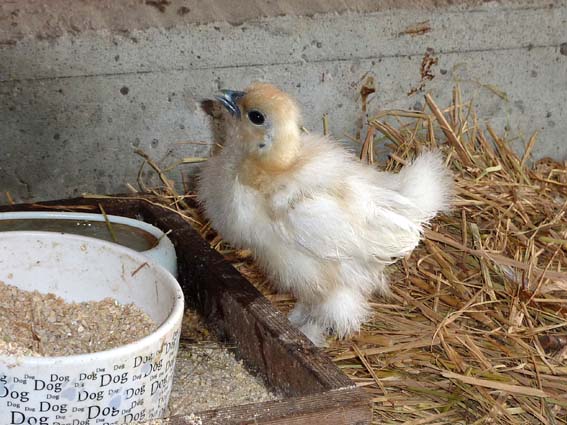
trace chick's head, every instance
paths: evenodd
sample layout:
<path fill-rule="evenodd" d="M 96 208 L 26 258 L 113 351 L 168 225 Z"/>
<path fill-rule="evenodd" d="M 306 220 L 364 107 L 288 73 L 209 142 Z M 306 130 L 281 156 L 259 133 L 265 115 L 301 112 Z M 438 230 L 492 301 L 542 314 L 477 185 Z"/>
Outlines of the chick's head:
<path fill-rule="evenodd" d="M 288 164 L 297 154 L 299 147 L 300 130 L 299 123 L 299 110 L 294 100 L 288 95 L 274 86 L 266 83 L 256 83 L 251 85 L 243 92 L 225 90 L 222 96 L 216 97 L 232 115 L 230 136 L 237 143 L 241 144 L 246 153 L 259 161 L 276 167 Z"/>

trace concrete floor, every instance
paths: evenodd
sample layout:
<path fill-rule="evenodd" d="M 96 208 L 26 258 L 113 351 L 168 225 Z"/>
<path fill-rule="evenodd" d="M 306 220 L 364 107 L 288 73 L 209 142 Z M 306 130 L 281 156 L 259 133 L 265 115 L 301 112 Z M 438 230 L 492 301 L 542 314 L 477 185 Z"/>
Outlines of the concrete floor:
<path fill-rule="evenodd" d="M 132 152 L 139 147 L 164 165 L 184 156 L 207 156 L 209 146 L 184 142 L 212 140 L 209 120 L 198 104 L 221 88 L 241 89 L 254 80 L 272 81 L 297 96 L 304 109 L 306 128 L 321 130 L 321 116 L 328 112 L 331 132 L 339 139 L 354 134 L 361 119 L 359 89 L 365 77 L 374 76 L 378 91 L 370 100 L 371 114 L 386 108 L 421 108 L 424 92 L 431 92 L 441 105 L 449 103 L 452 85 L 459 81 L 466 98 L 473 97 L 482 118 L 498 128 L 508 128 L 518 150 L 536 129 L 540 135 L 535 157 L 552 156 L 560 160 L 567 159 L 567 43 L 567 0 L 547 1 L 469 2 L 448 7 L 447 2 L 428 1 L 417 9 L 414 2 L 357 2 L 347 8 L 342 2 L 313 2 L 305 13 L 290 0 L 269 8 L 269 2 L 247 0 L 227 19 L 226 1 L 216 0 L 208 7 L 179 0 L 153 2 L 133 0 L 118 2 L 100 1 L 98 9 L 88 1 L 79 2 L 18 0 L 0 3 L 0 203 L 7 202 L 1 192 L 9 191 L 16 201 L 42 200 L 74 196 L 84 192 L 109 193 L 126 192 L 126 183 L 134 184 L 142 160 Z M 435 78 L 413 95 L 406 94 L 420 84 L 420 63 L 428 48 L 439 61 L 432 69 Z M 122 20 L 111 18 L 128 6 L 135 11 Z M 429 29 L 418 36 L 408 31 L 417 26 Z M 183 171 L 191 175 L 198 166 L 186 165 Z M 220 17 L 225 21 L 205 23 Z"/>

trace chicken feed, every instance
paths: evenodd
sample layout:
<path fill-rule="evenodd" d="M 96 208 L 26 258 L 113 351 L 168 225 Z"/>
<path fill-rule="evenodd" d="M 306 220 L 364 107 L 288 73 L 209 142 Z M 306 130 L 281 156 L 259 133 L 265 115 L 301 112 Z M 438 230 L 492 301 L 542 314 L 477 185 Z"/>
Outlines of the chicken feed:
<path fill-rule="evenodd" d="M 65 356 L 103 351 L 136 341 L 148 335 L 158 327 L 147 314 L 133 304 L 121 305 L 115 300 L 108 298 L 103 300 L 78 303 L 69 303 L 54 294 L 42 294 L 36 291 L 26 291 L 0 281 L 0 354 L 32 356 Z"/>

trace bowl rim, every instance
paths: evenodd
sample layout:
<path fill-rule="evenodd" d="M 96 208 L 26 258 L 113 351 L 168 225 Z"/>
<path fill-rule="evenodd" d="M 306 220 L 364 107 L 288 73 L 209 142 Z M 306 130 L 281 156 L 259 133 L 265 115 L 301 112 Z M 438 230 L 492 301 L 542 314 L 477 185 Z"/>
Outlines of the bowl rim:
<path fill-rule="evenodd" d="M 19 238 L 23 236 L 48 240 L 54 237 L 82 241 L 107 248 L 119 255 L 131 256 L 139 264 L 147 263 L 149 267 L 155 269 L 158 278 L 164 277 L 163 282 L 174 290 L 175 295 L 173 301 L 173 305 L 167 317 L 158 328 L 143 338 L 124 345 L 101 351 L 89 353 L 75 354 L 67 356 L 13 356 L 5 354 L 0 354 L 0 365 L 4 364 L 9 368 L 13 366 L 24 366 L 28 365 L 45 366 L 55 363 L 83 363 L 92 361 L 93 359 L 102 360 L 122 357 L 150 346 L 155 345 L 157 341 L 162 340 L 175 326 L 177 322 L 182 320 L 184 312 L 184 297 L 183 292 L 176 278 L 162 266 L 139 252 L 127 247 L 95 238 L 65 233 L 38 231 L 8 231 L 0 233 L 0 241 L 10 238 Z"/>
<path fill-rule="evenodd" d="M 64 212 L 60 211 L 15 211 L 13 212 L 0 212 L 0 220 L 17 219 L 50 218 L 48 219 L 71 219 L 102 222 L 105 221 L 103 213 Z M 148 232 L 159 240 L 165 234 L 162 230 L 144 221 L 133 218 L 115 215 L 105 214 L 112 223 L 129 225 L 133 227 L 137 227 Z M 61 232 L 52 232 L 56 234 Z M 149 250 L 156 248 L 154 247 Z"/>

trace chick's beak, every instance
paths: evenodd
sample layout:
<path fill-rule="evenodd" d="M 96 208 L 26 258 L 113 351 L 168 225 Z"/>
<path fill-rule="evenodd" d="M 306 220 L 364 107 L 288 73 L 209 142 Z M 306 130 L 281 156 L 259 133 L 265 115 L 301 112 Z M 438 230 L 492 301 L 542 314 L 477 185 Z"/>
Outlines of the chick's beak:
<path fill-rule="evenodd" d="M 245 92 L 230 90 L 222 90 L 222 95 L 218 95 L 214 97 L 231 113 L 231 115 L 237 118 L 240 118 L 241 112 L 239 107 L 237 101 L 245 95 Z"/>

